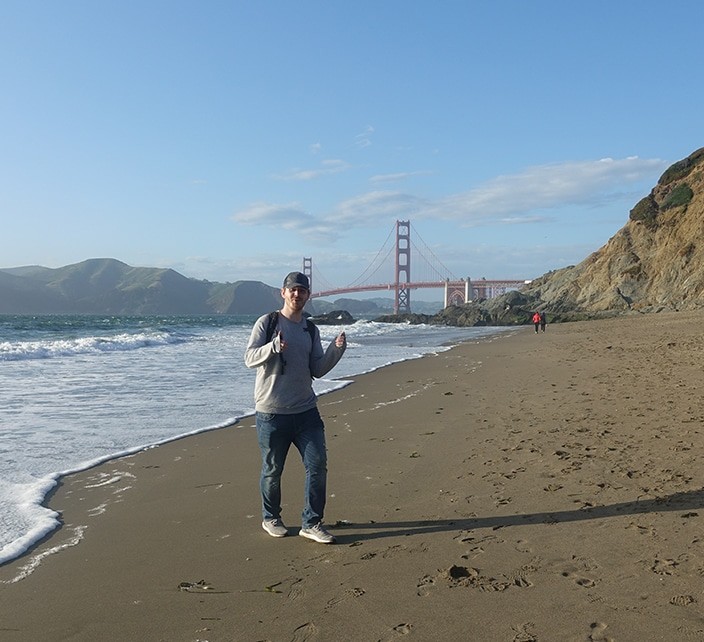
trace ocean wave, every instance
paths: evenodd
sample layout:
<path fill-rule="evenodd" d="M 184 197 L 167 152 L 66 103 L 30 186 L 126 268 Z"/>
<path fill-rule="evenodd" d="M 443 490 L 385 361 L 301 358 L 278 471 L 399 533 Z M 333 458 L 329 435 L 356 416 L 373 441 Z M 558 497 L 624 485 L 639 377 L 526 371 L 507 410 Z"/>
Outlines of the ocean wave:
<path fill-rule="evenodd" d="M 92 336 L 32 341 L 0 342 L 0 361 L 11 361 L 45 359 L 114 352 L 121 352 L 184 343 L 194 338 L 190 335 L 182 334 L 165 331 L 118 334 L 113 336 Z"/>

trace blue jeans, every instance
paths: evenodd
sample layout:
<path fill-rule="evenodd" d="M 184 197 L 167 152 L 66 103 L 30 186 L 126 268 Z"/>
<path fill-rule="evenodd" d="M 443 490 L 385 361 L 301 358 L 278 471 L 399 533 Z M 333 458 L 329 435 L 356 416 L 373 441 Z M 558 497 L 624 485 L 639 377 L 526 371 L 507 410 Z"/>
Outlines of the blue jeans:
<path fill-rule="evenodd" d="M 324 426 L 317 407 L 302 413 L 289 415 L 256 412 L 256 426 L 259 446 L 262 454 L 262 467 L 260 481 L 262 500 L 262 514 L 264 520 L 281 518 L 281 478 L 289 449 L 292 444 L 297 448 L 301 456 L 305 471 L 305 504 L 302 514 L 302 528 L 308 528 L 322 521 L 326 498 L 327 460 Z"/>

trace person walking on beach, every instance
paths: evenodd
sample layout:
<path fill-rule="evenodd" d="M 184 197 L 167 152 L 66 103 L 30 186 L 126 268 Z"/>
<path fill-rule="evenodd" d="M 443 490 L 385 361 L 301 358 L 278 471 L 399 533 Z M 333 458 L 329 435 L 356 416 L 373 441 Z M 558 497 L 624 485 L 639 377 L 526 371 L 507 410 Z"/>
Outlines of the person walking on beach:
<path fill-rule="evenodd" d="M 333 544 L 336 538 L 323 527 L 323 516 L 326 498 L 327 458 L 324 425 L 318 410 L 311 380 L 324 376 L 338 363 L 346 349 L 346 337 L 343 331 L 323 350 L 318 329 L 303 316 L 304 307 L 310 297 L 310 284 L 307 276 L 299 272 L 291 272 L 284 280 L 281 292 L 283 306 L 279 312 L 261 316 L 254 324 L 245 353 L 245 366 L 257 369 L 254 389 L 257 437 L 262 457 L 260 484 L 262 503 L 262 528 L 273 537 L 284 537 L 289 533 L 281 517 L 281 478 L 289 448 L 293 445 L 299 450 L 305 470 L 305 502 L 299 535 L 324 544 Z"/>
<path fill-rule="evenodd" d="M 532 317 L 532 321 L 534 325 L 535 333 L 538 333 L 541 321 L 541 317 L 540 313 L 536 311 Z"/>
<path fill-rule="evenodd" d="M 546 328 L 546 314 L 543 310 L 540 314 L 540 327 L 542 332 L 545 332 Z"/>

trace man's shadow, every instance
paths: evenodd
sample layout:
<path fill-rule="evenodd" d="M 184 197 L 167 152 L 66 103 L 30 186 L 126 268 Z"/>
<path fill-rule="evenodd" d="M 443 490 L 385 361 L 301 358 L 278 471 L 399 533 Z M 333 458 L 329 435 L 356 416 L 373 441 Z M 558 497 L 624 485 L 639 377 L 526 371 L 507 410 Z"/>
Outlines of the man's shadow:
<path fill-rule="evenodd" d="M 475 517 L 432 520 L 389 521 L 361 523 L 342 521 L 332 525 L 338 544 L 351 544 L 355 542 L 401 536 L 421 535 L 434 533 L 488 528 L 494 530 L 511 526 L 528 526 L 538 524 L 556 524 L 588 520 L 602 519 L 627 515 L 634 515 L 672 511 L 683 511 L 682 518 L 698 517 L 696 510 L 704 508 L 704 488 L 653 499 L 637 500 L 601 506 L 593 506 L 572 510 L 485 517 Z"/>

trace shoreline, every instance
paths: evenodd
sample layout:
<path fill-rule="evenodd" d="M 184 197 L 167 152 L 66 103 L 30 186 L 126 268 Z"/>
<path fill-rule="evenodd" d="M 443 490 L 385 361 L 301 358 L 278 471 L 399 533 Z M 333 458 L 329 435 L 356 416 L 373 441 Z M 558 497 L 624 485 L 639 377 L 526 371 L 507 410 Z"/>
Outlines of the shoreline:
<path fill-rule="evenodd" d="M 0 567 L 0 628 L 8 640 L 126 640 L 393 640 L 411 632 L 418 639 L 465 639 L 469 630 L 488 640 L 614 639 L 627 640 L 704 637 L 698 616 L 704 545 L 698 534 L 704 502 L 704 475 L 697 463 L 704 452 L 700 331 L 704 313 L 666 313 L 550 326 L 538 337 L 528 328 L 464 343 L 444 352 L 394 364 L 350 379 L 353 383 L 319 398 L 330 450 L 329 497 L 325 520 L 340 543 L 327 547 L 296 537 L 303 483 L 300 462 L 292 451 L 284 477 L 284 517 L 293 535 L 277 541 L 260 528 L 258 481 L 260 460 L 251 416 L 230 427 L 200 432 L 64 477 L 48 505 L 62 514 L 63 527 L 29 553 Z"/>
<path fill-rule="evenodd" d="M 38 451 L 19 456 L 15 471 L 10 451 L 5 454 L 0 491 L 7 501 L 0 545 L 0 565 L 18 557 L 57 528 L 52 512 L 46 508 L 46 496 L 60 478 L 130 454 L 198 433 L 234 424 L 253 413 L 249 375 L 254 382 L 254 373 L 247 370 L 245 376 L 226 377 L 223 372 L 217 373 L 211 386 L 198 376 L 200 359 L 204 356 L 200 353 L 189 361 L 194 385 L 188 387 L 183 410 L 191 409 L 189 417 L 167 407 L 160 411 L 147 401 L 142 407 L 136 399 L 145 398 L 142 388 L 128 388 L 124 400 L 114 394 L 104 401 L 115 404 L 114 408 L 94 406 L 94 413 L 80 409 L 82 400 L 72 403 L 70 395 L 44 401 L 45 415 L 39 412 L 34 423 L 30 412 L 26 414 L 24 430 L 46 433 L 42 442 L 35 441 Z M 362 374 L 387 365 L 393 360 L 403 360 L 420 356 L 415 349 L 401 346 L 399 351 L 377 353 L 357 348 L 362 356 L 343 363 L 341 374 L 335 373 L 337 379 L 317 380 L 314 385 L 318 394 L 344 387 L 349 376 Z M 180 382 L 168 377 L 168 371 L 175 371 L 164 362 L 161 373 L 156 373 L 152 386 L 164 385 L 164 390 L 180 390 Z M 61 439 L 63 431 L 57 422 L 52 426 L 52 417 L 75 409 L 77 413 L 74 424 L 66 427 L 68 440 Z M 131 425 L 124 422 L 125 417 L 138 417 L 143 414 L 130 406 L 143 408 L 145 418 L 151 411 L 156 421 L 152 428 L 144 429 L 150 423 L 137 421 Z M 203 400 L 198 384 L 206 386 L 203 391 L 214 411 L 201 413 Z M 2 441 L 11 440 L 13 434 L 23 435 L 23 428 L 22 424 L 11 429 Z M 19 390 L 32 389 L 31 379 L 18 381 Z M 105 411 L 105 424 L 97 426 L 91 416 L 98 416 Z M 82 431 L 93 437 L 95 447 L 90 447 L 91 440 L 79 438 Z M 405 336 L 406 332 L 399 327 L 393 334 Z M 13 481 L 26 478 L 26 483 L 15 485 Z M 55 362 L 47 361 L 49 369 L 57 367 Z M 434 348 L 426 345 L 420 352 Z M 88 446 L 84 452 L 81 448 L 85 442 Z M 55 430 L 55 442 L 51 437 Z"/>

